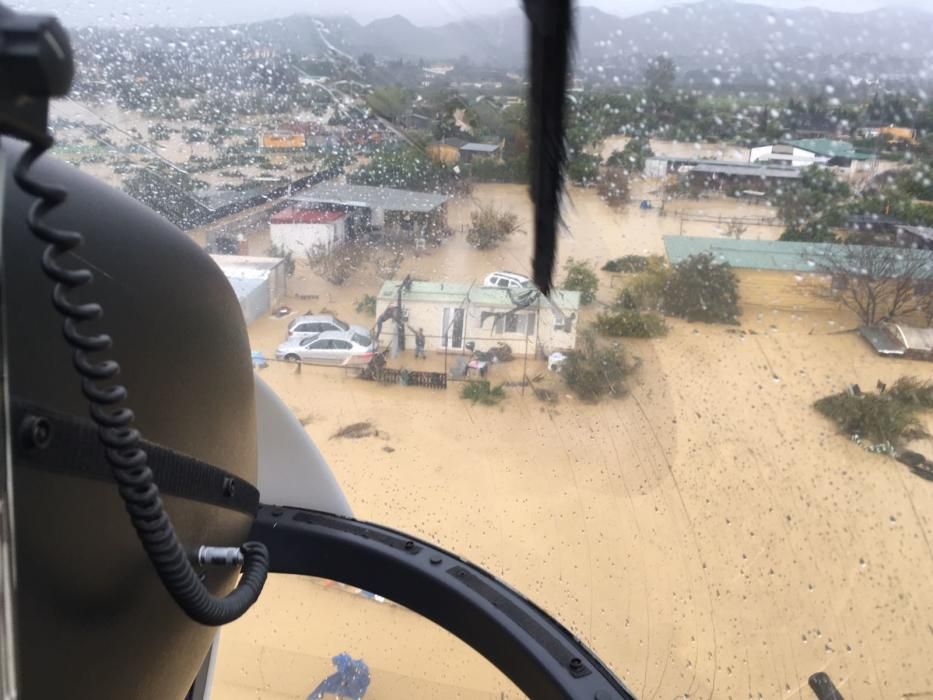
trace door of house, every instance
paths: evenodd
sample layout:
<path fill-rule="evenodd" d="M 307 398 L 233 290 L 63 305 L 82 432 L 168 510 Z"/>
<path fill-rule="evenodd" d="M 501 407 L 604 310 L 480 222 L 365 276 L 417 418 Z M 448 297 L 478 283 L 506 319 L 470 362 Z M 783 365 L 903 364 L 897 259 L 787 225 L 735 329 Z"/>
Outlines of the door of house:
<path fill-rule="evenodd" d="M 463 346 L 464 322 L 464 308 L 450 308 L 448 307 L 443 309 L 443 319 L 441 332 L 442 338 L 442 346 L 454 349 L 461 349 Z"/>

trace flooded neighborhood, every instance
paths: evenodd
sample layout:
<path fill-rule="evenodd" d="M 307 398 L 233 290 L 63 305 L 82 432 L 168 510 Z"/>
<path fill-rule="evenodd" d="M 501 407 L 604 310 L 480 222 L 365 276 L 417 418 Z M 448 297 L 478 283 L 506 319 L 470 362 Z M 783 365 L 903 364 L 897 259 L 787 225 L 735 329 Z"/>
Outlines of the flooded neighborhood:
<path fill-rule="evenodd" d="M 308 25 L 306 39 L 321 51 L 300 50 L 297 19 L 288 31 L 279 24 L 210 35 L 135 37 L 127 69 L 136 82 L 112 89 L 105 59 L 91 55 L 76 97 L 53 104 L 54 154 L 155 209 L 215 257 L 243 308 L 255 374 L 280 396 L 329 464 L 356 517 L 429 540 L 500 578 L 567 626 L 640 698 L 810 698 L 813 674 L 826 673 L 845 698 L 933 698 L 933 185 L 933 111 L 927 91 L 895 69 L 848 80 L 791 52 L 756 73 L 737 58 L 655 51 L 616 65 L 623 29 L 581 49 L 566 108 L 568 154 L 552 292 L 545 294 L 534 285 L 535 212 L 530 195 L 528 88 L 522 67 L 478 58 L 394 56 L 344 38 L 338 26 Z M 369 668 L 368 698 L 524 698 L 508 678 L 462 640 L 379 594 L 325 579 L 273 574 L 255 608 L 220 632 L 212 696 L 222 700 L 305 698 L 344 652 Z M 155 80 L 146 56 L 174 56 L 180 92 Z M 929 67 L 929 56 L 897 49 L 898 61 Z M 185 40 L 217 49 L 178 54 Z M 101 33 L 104 57 L 123 40 Z M 265 90 L 269 75 L 286 83 L 280 92 Z M 917 10 L 919 24 L 933 30 L 933 15 Z M 226 62 L 244 65 L 242 86 Z M 595 20 L 580 19 L 584 38 Z"/>

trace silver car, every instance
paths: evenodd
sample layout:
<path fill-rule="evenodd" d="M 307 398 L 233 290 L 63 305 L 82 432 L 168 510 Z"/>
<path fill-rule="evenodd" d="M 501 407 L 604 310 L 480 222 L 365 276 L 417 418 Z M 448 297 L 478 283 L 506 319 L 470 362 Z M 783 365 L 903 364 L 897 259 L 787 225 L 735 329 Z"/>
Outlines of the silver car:
<path fill-rule="evenodd" d="M 367 364 L 376 352 L 377 347 L 367 332 L 361 334 L 348 329 L 348 331 L 327 331 L 311 337 L 291 337 L 276 349 L 276 358 L 280 360 L 321 364 L 358 366 Z"/>
<path fill-rule="evenodd" d="M 315 314 L 296 317 L 289 323 L 286 338 L 299 337 L 312 337 L 324 332 L 354 332 L 363 336 L 369 336 L 370 332 L 367 328 L 357 325 L 348 324 L 329 314 Z"/>

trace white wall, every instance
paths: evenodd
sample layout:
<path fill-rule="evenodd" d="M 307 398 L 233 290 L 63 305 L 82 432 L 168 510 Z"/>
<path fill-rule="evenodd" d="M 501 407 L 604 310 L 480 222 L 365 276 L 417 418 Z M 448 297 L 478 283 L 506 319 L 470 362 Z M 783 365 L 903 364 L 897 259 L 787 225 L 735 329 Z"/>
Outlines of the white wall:
<path fill-rule="evenodd" d="M 345 238 L 345 226 L 344 219 L 340 219 L 334 222 L 309 224 L 302 223 L 288 224 L 271 224 L 271 240 L 274 245 L 283 247 L 297 256 L 303 256 L 308 249 L 322 248 L 328 250 L 342 243 Z"/>
<path fill-rule="evenodd" d="M 828 163 L 828 158 L 822 156 L 818 156 L 814 153 L 794 146 L 791 153 L 773 153 L 774 144 L 765 146 L 753 147 L 750 151 L 750 162 L 762 161 L 785 165 L 789 165 L 797 167 L 805 167 L 813 164 Z"/>
<path fill-rule="evenodd" d="M 646 159 L 644 173 L 646 177 L 655 178 L 662 178 L 667 176 L 668 161 L 666 158 L 658 157 L 650 157 Z"/>
<path fill-rule="evenodd" d="M 463 344 L 472 341 L 477 349 L 486 351 L 500 342 L 508 343 L 515 355 L 523 355 L 526 351 L 530 357 L 535 356 L 539 343 L 543 353 L 571 349 L 575 346 L 578 318 L 573 318 L 570 332 L 555 328 L 555 314 L 548 304 L 536 305 L 516 313 L 516 330 L 509 331 L 504 318 L 498 325 L 490 315 L 483 323 L 483 312 L 506 312 L 507 308 L 501 307 L 460 304 L 454 301 L 444 302 L 408 301 L 403 298 L 403 306 L 408 315 L 406 323 L 406 349 L 414 349 L 414 337 L 408 326 L 416 329 L 423 328 L 426 338 L 426 351 L 444 352 L 444 309 L 448 307 L 448 326 L 450 324 L 458 307 L 464 310 Z M 394 320 L 384 323 L 380 341 L 384 344 L 390 341 L 395 331 Z M 459 353 L 464 347 L 453 347 L 452 328 L 448 328 L 449 351 Z M 377 318 L 386 309 L 390 302 L 380 298 L 377 303 Z M 532 323 L 531 335 L 526 335 L 529 315 Z"/>

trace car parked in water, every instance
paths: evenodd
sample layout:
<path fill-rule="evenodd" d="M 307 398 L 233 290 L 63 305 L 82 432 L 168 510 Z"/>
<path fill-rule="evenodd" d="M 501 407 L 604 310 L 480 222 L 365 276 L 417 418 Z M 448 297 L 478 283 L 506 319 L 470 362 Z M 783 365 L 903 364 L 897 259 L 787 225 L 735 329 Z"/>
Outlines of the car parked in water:
<path fill-rule="evenodd" d="M 293 336 L 278 346 L 275 358 L 285 361 L 335 365 L 366 365 L 377 351 L 377 346 L 367 332 L 359 333 L 352 330 L 346 331 L 326 331 L 310 337 Z"/>
<path fill-rule="evenodd" d="M 360 325 L 348 324 L 330 314 L 317 314 L 315 315 L 306 315 L 297 317 L 288 324 L 287 338 L 299 337 L 304 338 L 315 336 L 324 332 L 354 332 L 363 336 L 370 336 L 370 330 Z"/>

